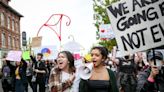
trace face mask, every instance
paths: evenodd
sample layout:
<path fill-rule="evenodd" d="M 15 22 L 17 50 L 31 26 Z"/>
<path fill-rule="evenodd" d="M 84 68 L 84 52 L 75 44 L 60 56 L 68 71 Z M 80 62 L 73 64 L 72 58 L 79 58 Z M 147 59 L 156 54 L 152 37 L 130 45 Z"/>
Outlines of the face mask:
<path fill-rule="evenodd" d="M 156 59 L 156 65 L 159 69 L 162 65 L 162 64 L 161 60 Z"/>

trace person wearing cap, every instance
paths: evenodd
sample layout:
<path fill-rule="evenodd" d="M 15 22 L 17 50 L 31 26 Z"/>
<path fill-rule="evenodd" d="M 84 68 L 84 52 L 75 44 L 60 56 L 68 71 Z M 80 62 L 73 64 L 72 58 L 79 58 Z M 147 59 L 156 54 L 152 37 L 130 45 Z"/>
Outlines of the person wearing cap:
<path fill-rule="evenodd" d="M 142 72 L 141 71 L 138 75 L 138 77 L 137 92 L 164 92 L 164 67 L 163 54 L 159 51 L 155 51 L 154 56 L 152 52 L 148 52 L 148 60 L 150 67 Z"/>

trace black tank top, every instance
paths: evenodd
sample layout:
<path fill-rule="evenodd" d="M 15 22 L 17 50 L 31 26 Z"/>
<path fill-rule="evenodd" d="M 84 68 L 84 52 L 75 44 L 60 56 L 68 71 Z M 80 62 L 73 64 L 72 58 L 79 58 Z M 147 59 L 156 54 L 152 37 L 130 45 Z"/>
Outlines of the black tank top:
<path fill-rule="evenodd" d="M 87 81 L 88 85 L 89 92 L 109 92 L 110 87 L 111 89 L 111 84 L 109 80 L 89 80 Z"/>

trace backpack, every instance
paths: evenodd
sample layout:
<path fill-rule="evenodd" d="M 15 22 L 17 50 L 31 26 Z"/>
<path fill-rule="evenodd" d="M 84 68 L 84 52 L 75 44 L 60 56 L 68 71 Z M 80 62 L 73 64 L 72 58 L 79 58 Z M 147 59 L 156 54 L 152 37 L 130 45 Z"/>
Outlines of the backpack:
<path fill-rule="evenodd" d="M 4 77 L 10 76 L 10 71 L 11 71 L 9 67 L 10 66 L 5 65 L 3 68 L 3 69 L 2 73 Z"/>
<path fill-rule="evenodd" d="M 10 84 L 12 83 L 12 77 L 10 75 L 11 70 L 10 70 L 9 66 L 5 65 L 4 65 L 2 69 L 2 72 L 3 76 L 1 81 L 4 83 L 8 82 L 6 83 Z"/>

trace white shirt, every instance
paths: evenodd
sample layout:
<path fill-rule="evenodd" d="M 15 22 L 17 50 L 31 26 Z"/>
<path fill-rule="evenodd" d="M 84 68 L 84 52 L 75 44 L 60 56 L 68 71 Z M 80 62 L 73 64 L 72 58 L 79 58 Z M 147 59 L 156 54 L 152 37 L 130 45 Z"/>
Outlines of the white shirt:
<path fill-rule="evenodd" d="M 66 89 L 64 92 L 78 92 L 79 91 L 79 87 L 80 77 L 79 78 L 78 74 L 75 73 L 75 79 L 72 86 L 71 87 Z M 63 82 L 69 79 L 70 77 L 72 75 L 66 72 L 62 71 L 62 77 L 61 75 L 62 80 L 61 81 Z"/>
<path fill-rule="evenodd" d="M 80 59 L 78 60 L 77 60 L 73 63 L 75 63 L 76 71 L 75 75 L 75 79 L 71 88 L 66 89 L 64 92 L 79 92 L 79 89 L 80 77 L 78 73 L 78 69 L 82 64 L 83 66 L 82 60 Z M 68 80 L 71 75 L 72 74 L 70 74 L 66 72 L 62 71 L 62 77 L 61 75 L 62 80 L 61 81 L 63 82 L 67 80 Z M 51 73 L 53 73 L 55 68 L 52 68 Z"/>

